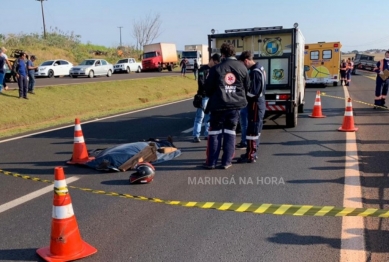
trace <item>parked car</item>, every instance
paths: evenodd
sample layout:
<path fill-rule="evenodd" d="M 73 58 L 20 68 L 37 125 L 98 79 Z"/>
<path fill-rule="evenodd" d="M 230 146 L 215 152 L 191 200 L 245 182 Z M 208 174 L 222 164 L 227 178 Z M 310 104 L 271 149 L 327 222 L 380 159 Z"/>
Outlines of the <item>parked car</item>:
<path fill-rule="evenodd" d="M 96 76 L 106 75 L 108 77 L 112 76 L 113 70 L 114 72 L 113 65 L 102 59 L 87 59 L 83 61 L 77 66 L 75 66 L 70 69 L 70 75 L 71 77 L 76 78 L 79 76 L 87 76 L 90 78 L 92 78 Z"/>
<path fill-rule="evenodd" d="M 127 58 L 123 59 L 120 59 L 114 66 L 114 71 L 115 73 L 120 72 L 127 72 L 125 73 L 135 72 L 140 73 L 142 69 L 142 64 L 139 62 L 135 62 L 137 61 L 133 58 Z"/>
<path fill-rule="evenodd" d="M 353 61 L 354 65 L 353 69 L 351 73 L 354 75 L 356 74 L 356 70 L 359 69 L 371 71 L 374 71 L 374 69 L 376 66 L 377 61 L 374 60 L 374 56 L 373 55 L 357 54 L 356 54 L 354 59 Z"/>
<path fill-rule="evenodd" d="M 36 78 L 37 77 L 47 77 L 49 78 L 63 76 L 68 76 L 69 74 L 70 68 L 72 68 L 73 64 L 68 61 L 64 60 L 49 60 L 40 64 L 37 69 L 35 73 Z"/>

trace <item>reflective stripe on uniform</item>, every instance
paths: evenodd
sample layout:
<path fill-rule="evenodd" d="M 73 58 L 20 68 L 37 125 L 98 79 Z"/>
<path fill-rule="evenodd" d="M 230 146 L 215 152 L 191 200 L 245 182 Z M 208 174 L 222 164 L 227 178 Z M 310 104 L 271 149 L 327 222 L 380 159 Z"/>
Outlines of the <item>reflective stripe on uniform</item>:
<path fill-rule="evenodd" d="M 258 140 L 259 138 L 259 136 L 246 136 L 246 139 L 249 140 Z"/>
<path fill-rule="evenodd" d="M 52 218 L 60 219 L 64 219 L 72 217 L 74 214 L 73 208 L 71 202 L 70 204 L 63 206 L 53 206 L 52 214 Z"/>
<path fill-rule="evenodd" d="M 236 132 L 232 130 L 224 129 L 224 133 L 226 133 L 232 135 L 236 135 Z"/>
<path fill-rule="evenodd" d="M 208 134 L 211 135 L 217 135 L 222 133 L 222 130 L 211 130 L 213 131 L 208 131 Z"/>

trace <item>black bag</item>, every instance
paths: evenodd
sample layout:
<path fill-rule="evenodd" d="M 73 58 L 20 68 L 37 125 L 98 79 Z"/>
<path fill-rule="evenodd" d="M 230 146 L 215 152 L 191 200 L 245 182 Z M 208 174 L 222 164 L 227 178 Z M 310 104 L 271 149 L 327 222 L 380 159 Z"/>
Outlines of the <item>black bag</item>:
<path fill-rule="evenodd" d="M 201 95 L 197 94 L 194 96 L 193 105 L 196 108 L 204 109 L 202 107 L 202 99 L 203 99 Z"/>

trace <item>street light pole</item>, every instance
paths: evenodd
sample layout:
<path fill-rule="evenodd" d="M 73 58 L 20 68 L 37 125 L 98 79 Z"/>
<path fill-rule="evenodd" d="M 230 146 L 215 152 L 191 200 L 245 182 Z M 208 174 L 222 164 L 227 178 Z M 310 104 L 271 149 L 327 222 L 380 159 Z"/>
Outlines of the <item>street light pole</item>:
<path fill-rule="evenodd" d="M 42 16 L 43 22 L 44 36 L 45 39 L 46 37 L 46 29 L 45 25 L 44 12 L 43 5 L 43 1 L 48 1 L 46 0 L 37 0 L 35 1 L 40 1 L 41 3 Z"/>
<path fill-rule="evenodd" d="M 118 27 L 120 30 L 120 48 L 122 46 L 122 42 L 121 29 L 124 27 L 120 26 Z"/>

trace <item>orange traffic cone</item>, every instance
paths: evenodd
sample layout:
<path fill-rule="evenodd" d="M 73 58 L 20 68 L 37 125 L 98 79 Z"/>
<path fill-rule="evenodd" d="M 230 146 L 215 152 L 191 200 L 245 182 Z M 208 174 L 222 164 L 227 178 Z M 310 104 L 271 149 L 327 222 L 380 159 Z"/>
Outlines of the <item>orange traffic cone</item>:
<path fill-rule="evenodd" d="M 348 98 L 348 100 L 345 112 L 342 126 L 337 130 L 341 131 L 348 132 L 353 132 L 358 130 L 359 129 L 354 126 L 353 110 L 352 107 L 351 98 Z"/>
<path fill-rule="evenodd" d="M 36 251 L 38 255 L 47 261 L 69 261 L 83 258 L 96 253 L 98 250 L 82 240 L 80 234 L 77 222 L 74 213 L 70 196 L 68 190 L 63 169 L 62 167 L 56 167 L 55 170 L 54 195 L 52 215 L 50 246 L 48 247 L 41 248 Z"/>
<path fill-rule="evenodd" d="M 94 157 L 89 157 L 86 145 L 84 139 L 81 127 L 80 121 L 77 117 L 75 120 L 74 138 L 73 153 L 71 160 L 67 161 L 67 164 L 84 164 L 89 161 L 94 159 Z"/>
<path fill-rule="evenodd" d="M 311 115 L 309 115 L 310 117 L 315 118 L 322 118 L 326 117 L 326 116 L 322 114 L 321 102 L 320 95 L 320 91 L 317 91 L 317 92 L 316 96 L 313 110 Z"/>

